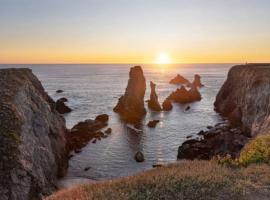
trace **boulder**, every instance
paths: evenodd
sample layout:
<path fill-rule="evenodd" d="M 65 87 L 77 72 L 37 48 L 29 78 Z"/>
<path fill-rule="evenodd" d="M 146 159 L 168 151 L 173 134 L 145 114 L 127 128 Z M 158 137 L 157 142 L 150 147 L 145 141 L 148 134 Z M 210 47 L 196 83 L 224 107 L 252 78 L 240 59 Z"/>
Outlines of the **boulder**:
<path fill-rule="evenodd" d="M 162 104 L 162 108 L 164 111 L 168 111 L 172 110 L 173 107 L 171 101 L 167 99 L 165 99 L 165 100 Z"/>
<path fill-rule="evenodd" d="M 111 128 L 109 128 L 106 130 L 105 131 L 106 134 L 111 134 L 112 133 L 112 129 Z"/>
<path fill-rule="evenodd" d="M 130 69 L 128 85 L 127 87 L 124 95 L 120 97 L 118 102 L 114 109 L 115 112 L 119 113 L 122 119 L 127 122 L 134 123 L 138 122 L 139 121 L 143 118 L 146 113 L 146 111 L 144 105 L 144 97 L 146 88 L 146 84 L 145 79 L 142 68 L 139 66 L 135 66 Z"/>
<path fill-rule="evenodd" d="M 190 84 L 190 82 L 185 78 L 179 74 L 177 74 L 177 76 L 171 80 L 170 81 L 169 83 L 172 84 Z"/>
<path fill-rule="evenodd" d="M 160 121 L 161 120 L 151 120 L 153 121 L 149 121 L 147 125 L 147 126 L 151 128 L 155 128 L 156 126 Z"/>
<path fill-rule="evenodd" d="M 69 113 L 73 110 L 67 106 L 63 101 L 59 99 L 59 100 L 56 101 L 56 109 L 60 114 L 64 114 Z"/>
<path fill-rule="evenodd" d="M 0 125 L 1 129 L 0 136 L 0 191 L 1 195 L 0 199 L 19 200 L 28 200 L 32 199 L 37 200 L 51 193 L 56 190 L 57 179 L 65 174 L 68 166 L 68 156 L 66 148 L 66 141 L 65 137 L 66 133 L 65 120 L 55 109 L 55 102 L 47 94 L 39 81 L 30 69 L 24 69 L 0 69 Z"/>
<path fill-rule="evenodd" d="M 139 151 L 135 154 L 134 159 L 138 162 L 143 162 L 144 160 L 144 156 L 142 152 Z"/>
<path fill-rule="evenodd" d="M 150 85 L 151 89 L 150 100 L 148 102 L 148 107 L 152 110 L 156 111 L 160 111 L 162 110 L 158 100 L 158 97 L 155 90 L 156 86 L 156 84 L 154 84 L 151 80 Z"/>
<path fill-rule="evenodd" d="M 64 102 L 68 102 L 68 99 L 64 97 L 61 98 L 57 100 Z"/>
<path fill-rule="evenodd" d="M 63 90 L 57 90 L 56 93 L 63 93 Z"/>
<path fill-rule="evenodd" d="M 97 121 L 99 121 L 103 123 L 107 123 L 109 119 L 109 116 L 106 114 L 100 114 L 102 115 L 98 115 L 95 119 Z"/>

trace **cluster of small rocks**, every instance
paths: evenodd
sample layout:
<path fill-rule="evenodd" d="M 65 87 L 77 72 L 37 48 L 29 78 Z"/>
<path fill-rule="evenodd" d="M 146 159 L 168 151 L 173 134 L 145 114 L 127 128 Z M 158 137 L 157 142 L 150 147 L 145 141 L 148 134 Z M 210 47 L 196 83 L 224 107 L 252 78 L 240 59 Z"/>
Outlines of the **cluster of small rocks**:
<path fill-rule="evenodd" d="M 177 159 L 210 159 L 213 157 L 218 155 L 224 157 L 222 156 L 230 155 L 234 158 L 239 156 L 240 151 L 249 140 L 249 134 L 242 132 L 240 128 L 232 126 L 228 120 L 224 120 L 226 121 L 216 124 L 214 127 L 210 126 L 207 127 L 208 130 L 206 131 L 201 130 L 198 134 L 198 138 L 194 139 L 190 139 L 186 141 L 180 146 L 178 150 L 178 154 Z"/>

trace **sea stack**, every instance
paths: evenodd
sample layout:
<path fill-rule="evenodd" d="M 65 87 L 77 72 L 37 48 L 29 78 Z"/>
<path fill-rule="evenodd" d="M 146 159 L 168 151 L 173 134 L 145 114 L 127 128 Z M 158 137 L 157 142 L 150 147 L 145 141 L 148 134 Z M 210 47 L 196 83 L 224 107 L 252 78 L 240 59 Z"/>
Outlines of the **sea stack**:
<path fill-rule="evenodd" d="M 30 69 L 0 69 L 0 125 L 1 129 L 0 136 L 1 145 L 0 150 L 0 190 L 1 195 L 0 199 L 21 200 L 26 200 L 33 199 L 37 200 L 52 193 L 56 188 L 57 178 L 65 174 L 68 164 L 68 157 L 66 149 L 66 134 L 65 119 L 55 110 L 55 103 L 46 93 L 39 80 L 35 77 Z"/>
<path fill-rule="evenodd" d="M 139 121 L 143 118 L 146 113 L 146 111 L 144 105 L 144 99 L 146 88 L 146 83 L 142 68 L 139 66 L 135 66 L 130 69 L 129 76 L 128 86 L 127 87 L 124 95 L 120 97 L 117 104 L 114 109 L 115 112 L 119 113 L 122 119 L 127 122 L 134 123 L 138 122 Z"/>
<path fill-rule="evenodd" d="M 160 111 L 162 110 L 158 100 L 158 97 L 155 90 L 156 86 L 156 84 L 154 84 L 151 80 L 150 85 L 151 89 L 150 100 L 148 102 L 148 107 L 152 110 L 156 111 Z"/>
<path fill-rule="evenodd" d="M 205 86 L 201 83 L 201 79 L 200 75 L 196 74 L 194 75 L 194 79 L 193 82 L 189 85 L 192 87 L 193 86 L 198 87 L 202 87 Z"/>
<path fill-rule="evenodd" d="M 201 95 L 197 88 L 198 87 L 192 86 L 193 87 L 189 90 L 188 90 L 183 86 L 180 87 L 182 88 L 175 90 L 177 91 L 172 92 L 167 98 L 167 99 L 172 101 L 178 103 L 184 104 L 189 103 L 196 101 L 200 101 L 201 99 Z"/>
<path fill-rule="evenodd" d="M 185 78 L 179 74 L 177 74 L 177 76 L 171 80 L 170 81 L 169 83 L 172 84 L 190 84 L 190 82 Z"/>

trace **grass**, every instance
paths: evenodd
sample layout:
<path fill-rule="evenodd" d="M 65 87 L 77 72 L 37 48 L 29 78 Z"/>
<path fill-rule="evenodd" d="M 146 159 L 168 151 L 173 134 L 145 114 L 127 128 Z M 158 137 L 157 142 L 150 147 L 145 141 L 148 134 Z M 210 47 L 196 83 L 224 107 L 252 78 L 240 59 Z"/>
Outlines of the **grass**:
<path fill-rule="evenodd" d="M 60 191 L 45 199 L 48 200 L 127 200 L 172 200 L 176 199 L 201 200 L 214 200 L 218 199 L 222 200 L 247 199 L 268 199 L 270 194 L 270 189 L 267 188 L 270 186 L 270 166 L 263 164 L 254 164 L 247 167 L 242 167 L 232 168 L 221 165 L 214 161 L 181 161 L 179 163 L 147 171 L 134 176 L 124 178 L 111 181 L 100 182 L 93 184 L 84 185 L 73 188 Z"/>

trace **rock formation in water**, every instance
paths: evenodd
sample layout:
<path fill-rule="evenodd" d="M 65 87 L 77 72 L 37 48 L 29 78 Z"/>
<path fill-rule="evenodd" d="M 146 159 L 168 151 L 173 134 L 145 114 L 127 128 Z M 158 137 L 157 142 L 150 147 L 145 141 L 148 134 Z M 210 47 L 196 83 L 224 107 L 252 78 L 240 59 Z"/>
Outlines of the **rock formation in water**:
<path fill-rule="evenodd" d="M 180 87 L 182 88 L 175 90 L 177 91 L 172 92 L 167 98 L 167 99 L 172 101 L 175 102 L 183 104 L 190 103 L 196 101 L 200 101 L 201 99 L 201 95 L 197 88 L 193 86 L 192 87 L 190 90 L 185 90 L 187 89 L 183 86 Z"/>
<path fill-rule="evenodd" d="M 147 125 L 149 128 L 155 128 L 156 126 L 160 121 L 161 120 L 151 120 L 153 121 L 149 121 Z"/>
<path fill-rule="evenodd" d="M 216 110 L 229 119 L 227 123 L 218 124 L 214 127 L 209 126 L 209 130 L 205 132 L 201 131 L 199 135 L 203 136 L 203 139 L 196 139 L 188 140 L 179 147 L 178 154 L 178 159 L 209 159 L 216 155 L 224 156 L 229 153 L 232 157 L 237 157 L 244 146 L 249 140 L 249 136 L 254 136 L 258 134 L 265 134 L 270 132 L 270 64 L 250 64 L 246 65 L 241 65 L 232 67 L 228 74 L 228 77 L 218 94 L 214 105 Z"/>
<path fill-rule="evenodd" d="M 124 95 L 120 97 L 118 103 L 114 109 L 114 111 L 120 114 L 121 118 L 125 121 L 133 123 L 135 123 L 143 118 L 146 113 L 146 111 L 144 105 L 144 97 L 146 89 L 146 84 L 145 79 L 142 68 L 139 66 L 135 66 L 130 69 L 129 76 L 128 86 L 127 87 Z"/>
<path fill-rule="evenodd" d="M 245 65 L 233 66 L 230 70 L 226 81 L 219 92 L 214 103 L 216 111 L 220 112 L 224 116 L 229 117 L 232 122 L 236 122 L 240 123 L 243 131 L 248 132 L 252 135 L 262 134 L 270 131 L 270 64 L 249 64 Z"/>
<path fill-rule="evenodd" d="M 164 111 L 168 111 L 172 110 L 173 107 L 171 101 L 169 99 L 165 99 L 163 103 L 162 104 L 162 108 Z"/>
<path fill-rule="evenodd" d="M 151 89 L 150 100 L 148 102 L 148 107 L 152 110 L 157 111 L 161 111 L 162 109 L 159 103 L 158 98 L 158 97 L 155 90 L 156 86 L 156 84 L 154 84 L 151 80 L 150 85 Z"/>
<path fill-rule="evenodd" d="M 194 79 L 192 83 L 187 85 L 190 87 L 194 86 L 197 87 L 201 87 L 205 86 L 201 83 L 201 79 L 200 75 L 196 74 L 194 75 Z"/>
<path fill-rule="evenodd" d="M 60 114 L 64 114 L 69 113 L 73 110 L 72 109 L 68 107 L 65 103 L 64 99 L 60 99 L 56 101 L 56 109 Z"/>
<path fill-rule="evenodd" d="M 185 78 L 179 74 L 177 74 L 177 76 L 171 80 L 170 81 L 169 83 L 172 84 L 190 84 L 190 82 Z"/>
<path fill-rule="evenodd" d="M 112 132 L 108 133 L 105 134 L 99 130 L 107 126 L 108 116 L 104 115 L 100 115 L 96 117 L 96 120 L 89 119 L 78 123 L 68 132 L 67 137 L 67 145 L 69 152 L 75 150 L 79 150 L 88 144 L 89 141 L 93 139 L 96 140 L 96 139 L 100 140 L 102 138 L 108 137 L 106 136 Z"/>
<path fill-rule="evenodd" d="M 1 143 L 0 148 L 0 191 L 1 199 L 20 200 L 32 200 L 41 199 L 42 197 L 51 193 L 56 189 L 57 178 L 65 174 L 68 164 L 68 158 L 66 148 L 66 141 L 65 137 L 66 131 L 64 118 L 55 110 L 55 103 L 47 94 L 44 90 L 40 82 L 32 73 L 31 69 L 0 69 L 0 139 Z"/>

